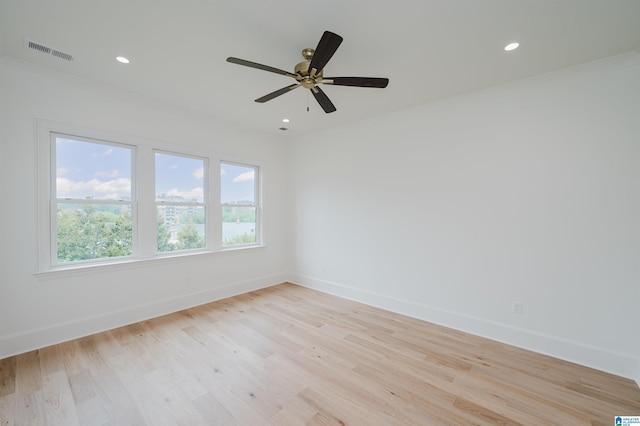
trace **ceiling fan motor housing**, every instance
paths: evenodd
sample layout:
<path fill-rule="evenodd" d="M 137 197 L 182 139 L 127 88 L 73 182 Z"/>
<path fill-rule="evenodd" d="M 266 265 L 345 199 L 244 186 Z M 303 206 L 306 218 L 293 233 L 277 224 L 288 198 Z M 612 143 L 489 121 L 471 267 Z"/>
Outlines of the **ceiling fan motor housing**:
<path fill-rule="evenodd" d="M 309 70 L 310 62 L 314 54 L 315 50 L 310 48 L 307 48 L 302 51 L 302 55 L 306 60 L 297 64 L 294 69 L 294 73 L 295 73 L 303 77 L 303 78 L 300 82 L 304 88 L 310 89 L 315 86 L 318 82 L 322 80 L 322 71 L 314 75 L 313 78 L 310 75 Z"/>

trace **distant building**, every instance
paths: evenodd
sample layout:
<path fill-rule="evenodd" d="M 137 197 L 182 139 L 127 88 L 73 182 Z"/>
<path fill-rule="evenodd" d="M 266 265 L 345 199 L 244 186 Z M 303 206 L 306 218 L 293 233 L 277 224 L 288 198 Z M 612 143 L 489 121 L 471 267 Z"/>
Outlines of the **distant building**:
<path fill-rule="evenodd" d="M 164 193 L 156 197 L 156 201 L 159 202 L 158 207 L 158 215 L 162 216 L 164 220 L 164 224 L 169 228 L 173 225 L 178 225 L 183 221 L 181 216 L 190 215 L 195 215 L 197 211 L 198 205 L 190 205 L 185 203 L 196 203 L 199 201 L 194 199 L 188 200 L 181 196 L 166 196 Z"/>

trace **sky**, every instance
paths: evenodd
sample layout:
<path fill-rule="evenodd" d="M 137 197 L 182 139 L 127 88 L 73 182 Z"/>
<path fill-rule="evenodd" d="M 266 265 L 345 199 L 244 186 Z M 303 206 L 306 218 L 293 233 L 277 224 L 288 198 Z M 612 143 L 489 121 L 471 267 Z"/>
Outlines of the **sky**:
<path fill-rule="evenodd" d="M 56 198 L 84 199 L 88 197 L 105 200 L 131 199 L 132 195 L 131 182 L 131 162 L 134 155 L 133 149 L 122 146 L 74 140 L 56 137 Z M 206 180 L 205 167 L 207 163 L 205 159 L 160 153 L 155 153 L 156 196 L 175 196 L 182 197 L 187 201 L 203 202 L 204 189 Z M 220 172 L 222 202 L 254 201 L 254 167 L 223 163 Z"/>
<path fill-rule="evenodd" d="M 90 197 L 97 199 L 130 199 L 132 195 L 131 190 L 131 168 L 132 150 L 118 146 L 77 141 L 56 137 L 56 198 L 84 199 Z"/>
<path fill-rule="evenodd" d="M 205 159 L 186 157 L 160 153 L 155 153 L 156 198 L 161 197 L 163 195 L 170 197 L 182 197 L 187 201 L 203 202 L 204 196 L 205 172 L 204 174 Z"/>

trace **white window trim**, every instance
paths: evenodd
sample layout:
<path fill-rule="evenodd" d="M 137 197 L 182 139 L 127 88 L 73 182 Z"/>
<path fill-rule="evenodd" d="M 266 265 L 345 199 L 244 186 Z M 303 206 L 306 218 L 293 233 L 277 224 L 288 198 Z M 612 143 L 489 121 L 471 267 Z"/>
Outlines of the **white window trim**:
<path fill-rule="evenodd" d="M 88 272 L 100 272 L 125 267 L 138 267 L 147 265 L 151 262 L 181 262 L 200 256 L 215 256 L 246 251 L 265 247 L 263 183 L 265 164 L 251 159 L 220 155 L 212 151 L 154 141 L 113 132 L 36 117 L 35 122 L 36 174 L 36 206 L 37 254 L 35 258 L 34 275 L 44 279 L 65 275 L 73 275 Z M 52 234 L 54 230 L 51 215 L 52 202 L 51 193 L 55 180 L 55 170 L 52 171 L 52 154 L 51 132 L 102 142 L 134 147 L 134 169 L 136 186 L 131 193 L 137 195 L 133 211 L 137 213 L 133 220 L 137 222 L 133 227 L 133 256 L 100 259 L 84 262 L 55 265 L 52 259 L 55 255 Z M 155 151 L 207 159 L 208 167 L 205 177 L 208 188 L 208 204 L 206 208 L 206 248 L 157 253 L 156 221 L 140 220 L 145 217 L 155 217 Z M 256 187 L 259 196 L 256 229 L 256 243 L 222 247 L 222 209 L 211 206 L 220 204 L 220 180 L 215 175 L 215 165 L 219 173 L 220 163 L 229 163 L 257 167 L 259 175 Z"/>

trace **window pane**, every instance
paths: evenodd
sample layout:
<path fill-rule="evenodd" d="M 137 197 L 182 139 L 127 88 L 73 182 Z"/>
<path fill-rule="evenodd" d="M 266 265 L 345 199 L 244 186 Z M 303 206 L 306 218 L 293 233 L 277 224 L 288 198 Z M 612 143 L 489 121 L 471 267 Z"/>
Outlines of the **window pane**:
<path fill-rule="evenodd" d="M 228 246 L 244 244 L 256 243 L 256 207 L 245 207 L 223 206 L 223 245 Z"/>
<path fill-rule="evenodd" d="M 257 168 L 255 167 L 237 165 L 225 163 L 221 163 L 221 204 L 255 204 L 256 191 L 255 190 L 255 180 Z"/>
<path fill-rule="evenodd" d="M 157 252 L 165 252 L 189 249 L 204 248 L 206 244 L 205 219 L 205 207 L 201 206 L 175 205 L 159 205 L 157 211 Z"/>
<path fill-rule="evenodd" d="M 132 254 L 132 229 L 131 206 L 120 204 L 73 204 L 59 203 L 57 210 L 57 256 L 58 262 L 69 262 L 81 260 L 128 256 Z"/>
<path fill-rule="evenodd" d="M 131 176 L 132 150 L 126 147 L 76 140 L 71 137 L 59 135 L 55 137 L 56 147 L 56 181 L 55 198 L 111 200 L 131 200 Z"/>
<path fill-rule="evenodd" d="M 205 162 L 204 159 L 180 156 L 161 153 L 155 153 L 155 177 L 156 201 L 175 202 L 183 202 L 204 203 Z"/>

